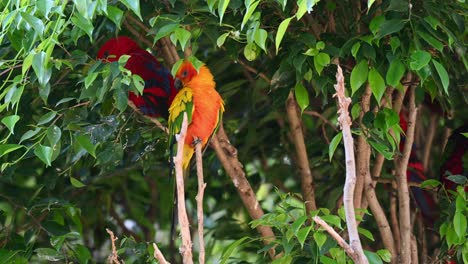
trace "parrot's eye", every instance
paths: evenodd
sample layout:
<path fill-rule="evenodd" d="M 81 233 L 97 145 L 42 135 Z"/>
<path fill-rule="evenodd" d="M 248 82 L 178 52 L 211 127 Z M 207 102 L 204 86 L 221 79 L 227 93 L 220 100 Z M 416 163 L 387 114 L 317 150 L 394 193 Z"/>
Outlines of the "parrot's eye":
<path fill-rule="evenodd" d="M 106 50 L 104 53 L 104 57 L 107 58 L 109 55 L 109 51 Z"/>
<path fill-rule="evenodd" d="M 189 71 L 185 70 L 182 72 L 182 78 L 185 78 L 187 76 L 188 72 Z"/>

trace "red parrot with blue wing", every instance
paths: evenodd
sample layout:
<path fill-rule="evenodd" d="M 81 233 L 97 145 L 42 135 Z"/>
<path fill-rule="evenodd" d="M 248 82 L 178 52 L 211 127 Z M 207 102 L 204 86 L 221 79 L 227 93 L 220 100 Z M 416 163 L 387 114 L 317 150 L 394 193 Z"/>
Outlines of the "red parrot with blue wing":
<path fill-rule="evenodd" d="M 118 61 L 122 55 L 129 55 L 130 57 L 124 67 L 129 70 L 134 74 L 139 75 L 145 82 L 142 96 L 129 92 L 129 98 L 138 108 L 145 115 L 156 117 L 163 117 L 167 119 L 168 115 L 168 110 L 178 90 L 174 87 L 174 80 L 169 70 L 162 66 L 151 53 L 141 48 L 135 41 L 128 37 L 124 36 L 110 39 L 102 45 L 97 54 L 97 58 L 109 62 Z"/>

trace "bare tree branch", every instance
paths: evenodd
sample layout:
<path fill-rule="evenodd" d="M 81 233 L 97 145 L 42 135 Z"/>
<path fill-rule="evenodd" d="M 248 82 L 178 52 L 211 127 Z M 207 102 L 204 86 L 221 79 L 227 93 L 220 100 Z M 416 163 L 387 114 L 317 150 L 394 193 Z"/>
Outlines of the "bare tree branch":
<path fill-rule="evenodd" d="M 406 264 L 411 263 L 411 232 L 409 194 L 406 172 L 414 139 L 415 125 L 417 110 L 415 103 L 415 87 L 411 87 L 409 90 L 409 111 L 408 126 L 406 134 L 406 138 L 402 156 L 395 159 L 396 169 L 396 175 L 398 187 L 399 217 L 399 222 L 401 241 L 401 252 L 400 250 L 401 263 Z"/>
<path fill-rule="evenodd" d="M 207 183 L 204 183 L 203 174 L 202 150 L 201 142 L 195 144 L 197 174 L 198 182 L 198 193 L 196 198 L 197 204 L 198 231 L 200 253 L 199 251 L 199 264 L 205 264 L 205 254 L 204 231 L 204 222 L 203 207 L 203 203 L 204 191 Z"/>
<path fill-rule="evenodd" d="M 217 134 L 211 139 L 211 145 L 215 151 L 221 163 L 234 184 L 251 218 L 255 220 L 261 218 L 264 214 L 262 209 L 250 184 L 247 179 L 242 165 L 237 158 L 237 149 L 231 145 L 223 128 L 222 123 Z M 263 238 L 266 245 L 275 240 L 275 236 L 270 226 L 263 226 L 261 225 L 256 228 Z M 271 248 L 268 252 L 271 258 L 275 258 L 275 249 Z"/>
<path fill-rule="evenodd" d="M 119 239 L 117 238 L 111 230 L 106 228 L 106 232 L 110 235 L 112 250 L 112 251 L 108 258 L 108 263 L 113 264 L 120 264 L 120 262 L 118 258 L 117 250 L 115 245 L 115 241 Z"/>
<path fill-rule="evenodd" d="M 338 98 L 338 112 L 339 116 L 338 118 L 343 134 L 343 140 L 345 148 L 346 168 L 346 179 L 343 198 L 347 225 L 351 248 L 356 252 L 355 263 L 360 264 L 362 263 L 367 264 L 368 260 L 364 254 L 358 232 L 354 209 L 354 189 L 356 181 L 356 173 L 353 140 L 350 127 L 351 125 L 351 119 L 348 110 L 351 100 L 350 98 L 345 96 L 344 78 L 341 67 L 337 63 L 337 72 L 336 77 L 337 83 L 335 87 L 336 92 L 333 96 Z"/>
<path fill-rule="evenodd" d="M 336 241 L 341 248 L 343 248 L 350 258 L 351 257 L 352 259 L 356 259 L 356 253 L 346 241 L 330 226 L 318 216 L 315 216 L 311 219 L 327 231 L 332 238 Z"/>
<path fill-rule="evenodd" d="M 185 197 L 184 180 L 182 162 L 183 164 L 183 151 L 185 143 L 185 140 L 188 123 L 187 119 L 187 115 L 188 114 L 184 113 L 182 125 L 180 132 L 176 137 L 177 139 L 177 154 L 174 158 L 174 163 L 176 179 L 177 191 L 177 200 L 178 220 L 181 227 L 181 231 L 182 243 L 179 249 L 183 259 L 183 264 L 193 264 L 192 249 L 192 243 L 190 234 L 189 223 L 186 210 L 185 203 Z"/>
<path fill-rule="evenodd" d="M 354 205 L 357 209 L 361 206 L 362 202 L 362 196 L 364 187 L 364 183 L 368 174 L 370 177 L 370 168 L 369 170 L 370 162 L 370 147 L 367 141 L 366 136 L 363 132 L 358 138 L 358 142 L 356 150 L 357 154 L 357 173 L 356 184 L 354 192 Z M 368 83 L 362 96 L 361 97 L 361 109 L 359 119 L 360 126 L 363 130 L 364 128 L 362 121 L 364 114 L 370 110 L 370 100 L 372 95 L 371 88 L 370 84 Z"/>
<path fill-rule="evenodd" d="M 160 264 L 169 264 L 162 253 L 158 247 L 156 243 L 153 243 L 154 253 L 154 258 L 158 260 Z"/>
<path fill-rule="evenodd" d="M 286 102 L 286 107 L 288 119 L 290 124 L 290 128 L 291 138 L 295 147 L 298 164 L 301 176 L 301 185 L 303 197 L 305 203 L 307 214 L 312 211 L 317 209 L 315 199 L 314 187 L 313 178 L 309 164 L 308 156 L 307 151 L 304 140 L 304 135 L 302 129 L 302 122 L 300 118 L 298 106 L 295 98 L 292 92 L 290 92 Z"/>

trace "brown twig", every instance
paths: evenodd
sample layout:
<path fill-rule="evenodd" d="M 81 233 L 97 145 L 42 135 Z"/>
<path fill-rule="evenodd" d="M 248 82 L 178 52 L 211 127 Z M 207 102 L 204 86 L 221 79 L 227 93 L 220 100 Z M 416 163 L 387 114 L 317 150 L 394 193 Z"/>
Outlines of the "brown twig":
<path fill-rule="evenodd" d="M 212 137 L 211 144 L 226 172 L 230 177 L 239 194 L 239 195 L 251 218 L 254 220 L 261 218 L 264 214 L 263 210 L 260 205 L 250 184 L 246 177 L 242 164 L 239 161 L 237 155 L 237 149 L 231 145 L 229 141 L 222 125 L 221 124 L 217 134 Z M 275 236 L 271 227 L 261 225 L 256 228 L 263 238 L 266 245 L 275 240 Z M 268 252 L 271 258 L 275 258 L 275 249 L 271 248 Z"/>
<path fill-rule="evenodd" d="M 332 238 L 337 242 L 340 247 L 344 249 L 348 256 L 354 259 L 355 259 L 356 252 L 351 247 L 349 244 L 347 244 L 345 240 L 330 226 L 318 216 L 315 216 L 311 219 L 314 219 L 312 220 L 326 230 Z"/>
<path fill-rule="evenodd" d="M 423 133 L 428 136 L 424 139 L 424 146 L 425 144 L 423 155 L 423 160 L 422 160 L 425 173 L 426 172 L 428 172 L 430 168 L 429 164 L 430 156 L 433 144 L 432 144 L 434 139 L 437 126 L 438 119 L 438 115 L 437 115 L 433 113 L 430 115 L 429 128 L 427 129 L 427 133 Z"/>
<path fill-rule="evenodd" d="M 119 239 L 117 238 L 111 230 L 106 228 L 107 233 L 110 235 L 112 250 L 112 251 L 108 258 L 108 263 L 113 264 L 120 264 L 120 262 L 118 258 L 117 250 L 115 245 L 115 241 Z"/>
<path fill-rule="evenodd" d="M 365 133 L 361 133 L 363 134 L 358 137 L 358 142 L 356 150 L 357 154 L 357 173 L 356 184 L 354 194 L 354 206 L 357 208 L 361 207 L 362 202 L 362 198 L 364 187 L 364 182 L 366 181 L 366 177 L 369 176 L 370 178 L 370 153 L 371 149 L 367 141 Z M 370 100 L 372 95 L 371 88 L 370 84 L 368 83 L 362 96 L 361 97 L 361 109 L 360 113 L 359 118 L 360 127 L 364 130 L 364 126 L 362 120 L 364 116 L 370 109 Z"/>
<path fill-rule="evenodd" d="M 401 249 L 400 253 L 401 259 L 401 263 L 407 264 L 411 263 L 411 232 L 409 194 L 406 172 L 414 139 L 415 125 L 417 110 L 415 103 L 415 87 L 411 87 L 409 90 L 409 111 L 408 126 L 406 134 L 406 139 L 402 155 L 401 157 L 396 157 L 395 161 L 396 167 L 396 173 L 398 188 L 399 216 L 399 223 L 401 238 Z"/>
<path fill-rule="evenodd" d="M 159 128 L 167 134 L 168 134 L 168 128 L 163 125 L 162 124 L 158 119 L 153 117 L 147 116 L 142 113 L 141 112 L 129 99 L 128 104 L 135 112 L 136 112 L 142 115 L 153 123 Z"/>
<path fill-rule="evenodd" d="M 418 256 L 418 248 L 417 241 L 414 235 L 412 233 L 411 235 L 411 263 L 419 263 Z"/>
<path fill-rule="evenodd" d="M 177 153 L 174 159 L 174 163 L 176 179 L 177 193 L 177 205 L 178 219 L 181 229 L 182 243 L 179 249 L 183 259 L 183 264 L 193 264 L 192 251 L 192 244 L 190 232 L 189 225 L 185 204 L 185 197 L 184 180 L 182 162 L 183 164 L 183 149 L 184 149 L 186 133 L 188 124 L 187 115 L 188 114 L 184 113 L 183 120 L 180 132 L 176 137 L 177 139 Z"/>
<path fill-rule="evenodd" d="M 367 264 L 368 260 L 364 254 L 358 232 L 354 209 L 354 189 L 356 181 L 356 173 L 353 140 L 350 127 L 351 125 L 351 119 L 348 110 L 349 106 L 351 103 L 351 98 L 345 96 L 344 78 L 341 67 L 337 63 L 337 72 L 336 76 L 337 84 L 333 87 L 335 87 L 336 92 L 333 96 L 338 98 L 338 112 L 339 116 L 338 118 L 343 134 L 343 140 L 345 148 L 346 179 L 343 197 L 346 219 L 347 226 L 351 247 L 355 252 L 353 260 L 359 264 L 363 263 Z"/>
<path fill-rule="evenodd" d="M 255 74 L 256 74 L 263 79 L 269 84 L 271 83 L 271 79 L 263 73 L 259 72 L 254 68 L 250 66 L 242 60 L 239 59 L 238 62 L 241 66 L 243 66 L 246 70 Z"/>
<path fill-rule="evenodd" d="M 393 232 L 394 236 L 396 252 L 397 251 L 399 255 L 399 253 L 401 249 L 401 242 L 400 229 L 398 223 L 398 217 L 397 202 L 398 204 L 396 193 L 392 191 L 391 193 L 390 200 L 390 219 Z M 392 182 L 392 190 L 396 190 L 397 186 L 396 182 Z"/>
<path fill-rule="evenodd" d="M 158 247 L 156 243 L 153 243 L 154 253 L 154 258 L 159 261 L 160 264 L 169 264 L 162 253 Z"/>
<path fill-rule="evenodd" d="M 306 146 L 304 140 L 304 135 L 302 129 L 302 122 L 300 118 L 299 109 L 295 98 L 291 90 L 287 99 L 286 103 L 286 107 L 288 119 L 290 124 L 290 128 L 291 138 L 295 147 L 299 170 L 301 175 L 301 185 L 304 202 L 306 207 L 307 215 L 312 211 L 317 209 L 315 199 L 314 187 L 313 178 L 309 164 Z"/>
<path fill-rule="evenodd" d="M 205 253 L 204 232 L 204 222 L 203 207 L 203 203 L 204 191 L 206 187 L 206 183 L 204 183 L 203 174 L 202 150 L 201 143 L 196 143 L 195 145 L 196 163 L 198 183 L 198 193 L 196 198 L 197 204 L 198 231 L 199 243 L 199 264 L 205 264 Z"/>
<path fill-rule="evenodd" d="M 321 114 L 315 111 L 305 111 L 302 113 L 310 116 L 314 116 L 317 117 L 326 124 L 333 128 L 337 133 L 338 131 L 338 127 L 337 129 L 336 125 L 331 122 Z"/>

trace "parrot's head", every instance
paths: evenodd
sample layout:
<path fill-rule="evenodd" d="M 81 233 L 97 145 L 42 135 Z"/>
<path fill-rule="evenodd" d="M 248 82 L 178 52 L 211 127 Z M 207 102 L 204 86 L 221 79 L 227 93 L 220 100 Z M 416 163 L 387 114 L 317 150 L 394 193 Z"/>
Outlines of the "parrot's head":
<path fill-rule="evenodd" d="M 175 85 L 176 89 L 180 90 L 183 86 L 185 84 L 186 84 L 191 81 L 194 76 L 198 75 L 197 71 L 191 62 L 187 60 L 184 60 L 178 70 L 175 76 Z"/>
<path fill-rule="evenodd" d="M 98 59 L 104 59 L 110 62 L 116 61 L 123 55 L 129 55 L 131 52 L 140 48 L 136 42 L 130 38 L 125 36 L 121 36 L 108 40 L 99 50 L 97 56 Z"/>

